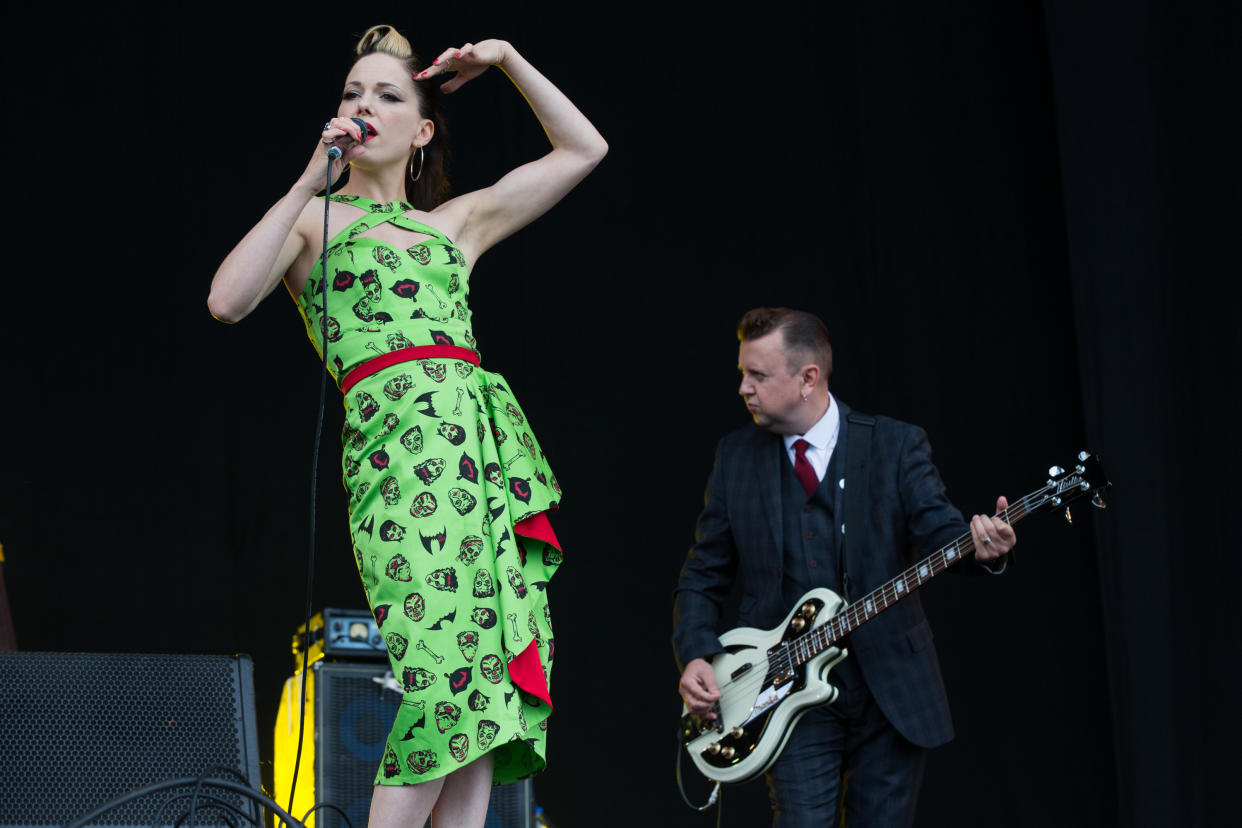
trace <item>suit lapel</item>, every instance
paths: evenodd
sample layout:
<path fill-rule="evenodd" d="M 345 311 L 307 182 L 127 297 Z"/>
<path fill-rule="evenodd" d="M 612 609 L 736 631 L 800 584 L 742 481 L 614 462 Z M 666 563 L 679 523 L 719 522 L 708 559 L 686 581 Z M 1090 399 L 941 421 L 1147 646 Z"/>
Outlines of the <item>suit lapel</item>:
<path fill-rule="evenodd" d="M 830 466 L 835 463 L 839 475 L 838 480 L 846 476 L 845 451 L 848 435 L 848 416 L 851 409 L 839 400 L 835 400 L 839 407 L 839 423 L 838 440 L 834 450 L 833 456 L 830 460 Z M 838 523 L 844 522 L 844 492 L 835 480 L 831 481 L 834 515 Z M 846 481 L 847 487 L 850 481 Z"/>
<path fill-rule="evenodd" d="M 754 467 L 759 471 L 756 479 L 760 492 L 759 502 L 772 532 L 773 545 L 779 551 L 783 544 L 783 511 L 781 501 L 781 484 L 780 480 L 782 457 L 784 446 L 780 437 L 765 432 L 764 439 L 759 440 L 756 446 L 757 455 Z"/>

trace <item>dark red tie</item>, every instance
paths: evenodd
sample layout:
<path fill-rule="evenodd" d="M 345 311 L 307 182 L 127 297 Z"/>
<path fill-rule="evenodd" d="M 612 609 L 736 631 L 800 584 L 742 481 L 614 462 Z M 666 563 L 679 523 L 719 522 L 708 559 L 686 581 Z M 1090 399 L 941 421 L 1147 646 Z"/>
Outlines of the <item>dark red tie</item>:
<path fill-rule="evenodd" d="M 802 485 L 808 497 L 812 494 L 819 485 L 819 481 L 813 468 L 806 456 L 806 450 L 811 446 L 805 439 L 798 439 L 794 445 L 796 453 L 794 468 L 795 473 Z"/>

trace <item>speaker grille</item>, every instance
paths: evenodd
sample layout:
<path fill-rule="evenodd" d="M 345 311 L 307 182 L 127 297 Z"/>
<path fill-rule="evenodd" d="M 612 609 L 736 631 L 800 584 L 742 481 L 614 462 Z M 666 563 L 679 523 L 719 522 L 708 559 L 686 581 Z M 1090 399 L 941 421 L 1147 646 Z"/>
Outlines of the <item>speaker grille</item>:
<path fill-rule="evenodd" d="M 213 764 L 235 769 L 257 790 L 259 783 L 253 704 L 252 666 L 248 657 L 110 654 L 0 653 L 0 826 L 59 826 L 134 788 L 178 777 L 196 777 Z M 172 792 L 139 798 L 99 817 L 92 825 L 151 826 Z M 200 807 L 197 820 L 199 825 L 224 825 L 222 818 Z M 233 794 L 219 797 L 247 813 L 252 809 Z M 171 822 L 184 808 L 166 810 L 164 822 Z"/>
<path fill-rule="evenodd" d="M 382 665 L 322 662 L 316 664 L 317 749 L 316 754 L 316 801 L 333 803 L 344 810 L 355 827 L 367 825 L 374 779 L 382 759 L 386 738 L 396 716 L 401 696 L 373 680 L 385 678 L 387 671 Z M 337 812 L 325 808 L 316 814 L 318 828 L 347 828 Z"/>

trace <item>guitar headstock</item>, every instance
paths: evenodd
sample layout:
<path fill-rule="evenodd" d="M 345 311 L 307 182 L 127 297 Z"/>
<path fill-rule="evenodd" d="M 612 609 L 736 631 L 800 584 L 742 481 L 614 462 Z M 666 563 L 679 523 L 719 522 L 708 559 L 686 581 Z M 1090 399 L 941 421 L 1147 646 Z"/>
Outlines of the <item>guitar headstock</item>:
<path fill-rule="evenodd" d="M 1048 470 L 1049 477 L 1045 487 L 1028 498 L 1027 509 L 1032 512 L 1043 509 L 1058 509 L 1082 497 L 1090 495 L 1092 504 L 1099 509 L 1107 508 L 1101 493 L 1111 486 L 1097 456 L 1084 451 L 1078 454 L 1076 463 L 1069 470 L 1055 465 Z M 1070 520 L 1069 510 L 1066 508 L 1066 518 Z"/>

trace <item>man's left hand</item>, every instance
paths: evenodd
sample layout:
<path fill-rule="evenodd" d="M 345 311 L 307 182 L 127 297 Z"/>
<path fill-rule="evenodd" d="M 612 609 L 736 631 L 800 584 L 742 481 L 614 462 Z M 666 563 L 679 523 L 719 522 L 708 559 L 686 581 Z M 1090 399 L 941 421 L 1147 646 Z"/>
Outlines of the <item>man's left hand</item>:
<path fill-rule="evenodd" d="M 1016 535 L 1012 527 L 1000 517 L 990 517 L 976 514 L 971 521 L 971 532 L 974 540 L 976 560 L 987 564 L 998 560 L 1008 553 L 1016 544 Z M 1002 495 L 997 501 L 996 510 L 999 516 L 1008 506 L 1008 500 Z"/>

